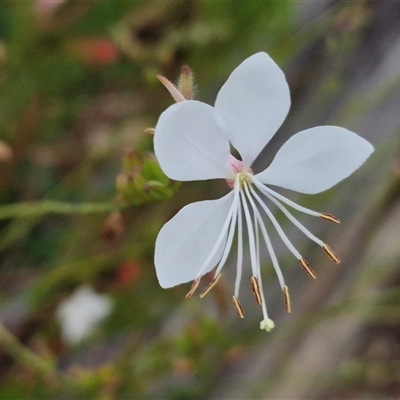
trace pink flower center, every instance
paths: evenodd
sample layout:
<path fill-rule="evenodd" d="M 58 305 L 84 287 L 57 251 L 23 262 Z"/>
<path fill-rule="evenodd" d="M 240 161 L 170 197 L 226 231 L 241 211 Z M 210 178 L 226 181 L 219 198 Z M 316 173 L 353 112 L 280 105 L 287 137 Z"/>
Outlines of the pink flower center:
<path fill-rule="evenodd" d="M 234 172 L 235 176 L 239 173 L 245 172 L 249 173 L 253 175 L 253 172 L 251 168 L 250 167 L 248 171 L 244 171 L 242 161 L 239 160 L 234 157 L 235 156 L 230 155 L 229 162 L 233 172 Z M 227 183 L 230 188 L 233 189 L 234 184 L 234 180 L 228 179 L 227 178 Z"/>

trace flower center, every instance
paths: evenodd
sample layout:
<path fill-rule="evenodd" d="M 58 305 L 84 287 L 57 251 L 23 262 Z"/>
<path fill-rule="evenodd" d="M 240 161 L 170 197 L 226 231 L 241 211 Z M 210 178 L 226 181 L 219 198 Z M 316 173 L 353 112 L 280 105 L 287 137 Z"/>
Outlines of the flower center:
<path fill-rule="evenodd" d="M 254 174 L 250 167 L 248 170 L 244 170 L 242 161 L 238 160 L 234 156 L 230 155 L 230 157 L 229 162 L 232 170 L 235 176 L 235 178 L 231 179 L 227 179 L 227 183 L 230 188 L 233 189 L 234 184 L 236 176 L 239 176 L 239 179 L 240 187 L 242 187 L 244 183 L 250 184 L 251 182 L 250 176 Z"/>
<path fill-rule="evenodd" d="M 239 181 L 240 187 L 243 187 L 244 184 L 248 184 L 249 185 L 252 183 L 251 180 L 250 176 L 253 174 L 249 172 L 245 172 L 244 171 L 237 173 L 237 174 Z"/>

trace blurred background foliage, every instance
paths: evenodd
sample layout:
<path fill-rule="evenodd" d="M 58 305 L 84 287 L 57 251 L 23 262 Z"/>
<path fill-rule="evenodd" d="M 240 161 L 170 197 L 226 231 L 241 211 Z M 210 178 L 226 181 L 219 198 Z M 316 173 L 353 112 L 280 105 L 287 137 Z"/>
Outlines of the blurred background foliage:
<path fill-rule="evenodd" d="M 398 398 L 400 391 L 400 292 L 399 288 L 400 218 L 400 159 L 399 155 L 400 101 L 400 7 L 397 2 L 369 1 L 178 1 L 34 0 L 0 2 L 0 389 L 0 399 L 32 399 L 241 398 Z M 143 130 L 154 126 L 160 113 L 174 101 L 154 76 L 159 73 L 175 81 L 182 65 L 189 64 L 196 74 L 198 99 L 212 104 L 218 89 L 235 66 L 256 51 L 267 51 L 285 71 L 291 89 L 293 106 L 286 123 L 257 161 L 255 169 L 265 167 L 281 144 L 296 131 L 321 124 L 337 124 L 357 132 L 375 145 L 376 152 L 362 169 L 334 189 L 316 196 L 296 196 L 303 205 L 333 213 L 343 220 L 341 227 L 327 226 L 321 221 L 303 221 L 341 254 L 342 266 L 334 267 L 289 225 L 289 235 L 314 266 L 319 279 L 310 283 L 275 238 L 276 248 L 292 295 L 293 313 L 285 316 L 280 291 L 269 264 L 263 270 L 269 309 L 278 327 L 269 335 L 258 329 L 260 315 L 249 290 L 242 290 L 246 319 L 238 320 L 230 303 L 233 272 L 225 272 L 224 279 L 206 299 L 183 300 L 189 285 L 163 290 L 159 287 L 153 265 L 154 242 L 160 227 L 184 205 L 192 201 L 218 196 L 226 190 L 222 182 L 172 183 L 160 171 L 152 153 L 152 136 Z M 63 333 L 59 315 L 60 306 L 80 288 L 88 287 L 111 303 L 112 311 L 85 339 L 72 344 Z"/>

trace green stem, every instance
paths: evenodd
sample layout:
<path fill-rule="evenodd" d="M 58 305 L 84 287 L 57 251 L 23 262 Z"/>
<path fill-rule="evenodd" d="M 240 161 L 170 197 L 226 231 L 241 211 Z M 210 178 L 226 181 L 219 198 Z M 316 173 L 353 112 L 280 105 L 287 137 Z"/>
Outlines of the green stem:
<path fill-rule="evenodd" d="M 37 202 L 23 202 L 14 204 L 4 205 L 0 207 L 0 220 L 3 219 L 18 217 L 32 217 L 41 216 L 47 214 L 85 214 L 106 213 L 120 209 L 122 206 L 111 202 L 103 203 L 70 203 L 48 200 Z"/>
<path fill-rule="evenodd" d="M 27 367 L 31 370 L 35 371 L 39 376 L 53 380 L 58 376 L 55 369 L 53 363 L 46 361 L 39 357 L 27 348 L 22 345 L 0 322 L 0 347 L 9 354 L 20 364 Z"/>

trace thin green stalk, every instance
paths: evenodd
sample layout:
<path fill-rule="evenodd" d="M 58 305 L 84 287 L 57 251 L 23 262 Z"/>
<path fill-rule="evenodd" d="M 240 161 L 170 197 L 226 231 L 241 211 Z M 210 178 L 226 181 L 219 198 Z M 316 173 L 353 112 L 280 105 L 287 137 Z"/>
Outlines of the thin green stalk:
<path fill-rule="evenodd" d="M 44 378 L 49 378 L 52 382 L 57 376 L 54 364 L 39 357 L 30 350 L 24 346 L 0 323 L 0 347 L 11 356 L 20 364 L 36 372 L 40 376 Z"/>
<path fill-rule="evenodd" d="M 0 220 L 2 219 L 28 217 L 35 217 L 50 214 L 90 214 L 111 212 L 121 208 L 121 205 L 118 205 L 112 202 L 100 203 L 71 203 L 48 200 L 44 200 L 39 202 L 23 202 L 14 204 L 4 205 L 0 207 Z"/>

